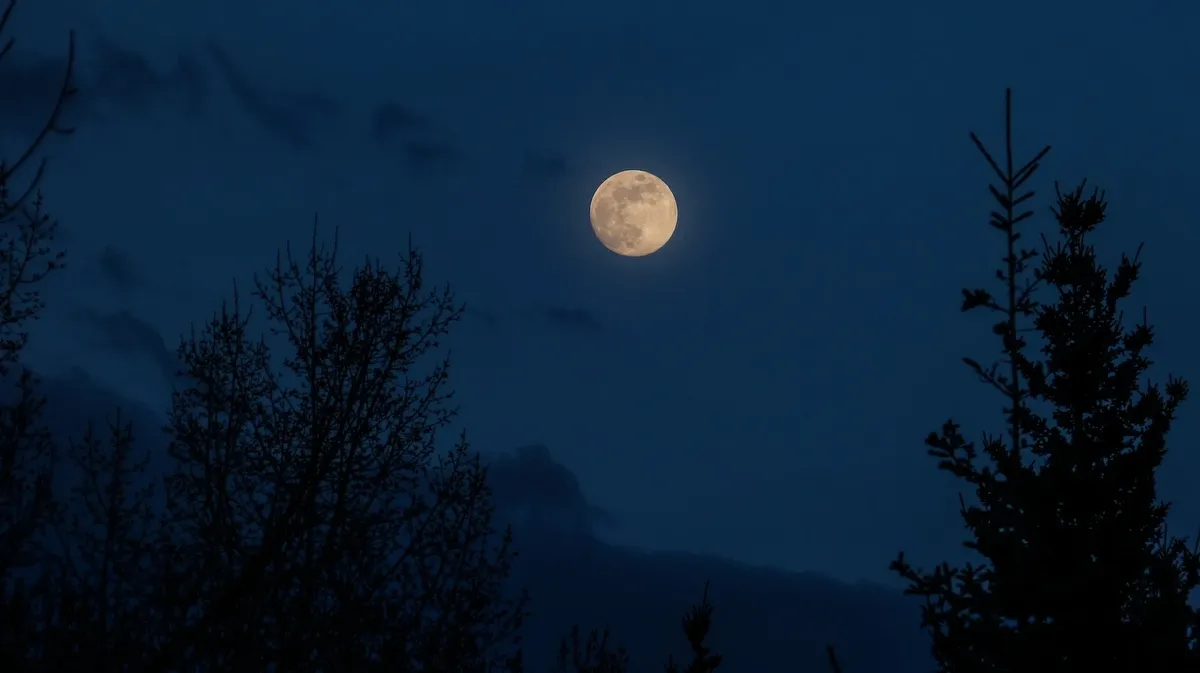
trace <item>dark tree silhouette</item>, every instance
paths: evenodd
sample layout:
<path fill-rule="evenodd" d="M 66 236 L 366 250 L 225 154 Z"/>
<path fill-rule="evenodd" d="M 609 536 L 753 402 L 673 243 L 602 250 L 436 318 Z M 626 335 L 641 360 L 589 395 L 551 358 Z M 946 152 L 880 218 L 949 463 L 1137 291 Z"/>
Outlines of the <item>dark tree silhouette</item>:
<path fill-rule="evenodd" d="M 1041 253 L 1022 247 L 1018 225 L 1033 215 L 1022 207 L 1034 194 L 1023 189 L 1050 148 L 1014 171 L 1011 144 L 1011 92 L 1006 94 L 1006 157 L 1001 167 L 973 133 L 972 138 L 1001 182 L 989 189 L 999 206 L 989 224 L 1004 234 L 1006 251 L 996 276 L 1002 289 L 998 298 L 983 289 L 964 290 L 963 312 L 982 307 L 1000 315 L 993 331 L 1000 338 L 1002 359 L 989 367 L 964 357 L 972 372 L 1005 397 L 1006 434 L 984 437 L 980 448 L 966 439 L 952 420 L 925 441 L 940 467 L 973 487 L 977 501 L 960 507 L 972 539 L 964 543 L 984 560 L 958 569 L 944 563 L 929 573 L 916 570 L 900 555 L 891 567 L 910 583 L 908 593 L 926 597 L 922 623 L 932 636 L 932 651 L 941 670 L 951 673 L 1104 670 L 1149 673 L 1200 670 L 1196 641 L 1197 615 L 1186 599 L 1200 581 L 1200 561 L 1184 540 L 1169 535 L 1164 521 L 1169 507 L 1157 499 L 1154 475 L 1166 452 L 1166 434 L 1188 389 L 1184 381 L 1170 377 L 1162 387 L 1144 381 L 1150 362 L 1145 353 L 1154 333 L 1145 320 L 1129 326 L 1121 309 L 1141 271 L 1139 258 L 1123 256 L 1111 272 L 1100 262 L 1090 237 L 1106 218 L 1105 194 L 1080 187 L 1056 195 L 1057 242 L 1043 241 Z M 1022 335 L 1036 333 L 1039 357 Z"/>
<path fill-rule="evenodd" d="M 3 608 L 12 618 L 12 670 L 35 671 L 431 671 L 518 673 L 522 666 L 518 637 L 528 599 L 504 592 L 512 558 L 510 533 L 494 531 L 486 470 L 463 437 L 447 451 L 437 436 L 456 416 L 448 386 L 449 364 L 438 343 L 462 313 L 449 290 L 424 287 L 422 258 L 411 246 L 395 271 L 370 260 L 346 274 L 337 264 L 337 247 L 319 247 L 314 229 L 312 249 L 301 262 L 284 253 L 251 293 L 271 326 L 265 337 L 250 337 L 250 315 L 236 299 L 180 345 L 181 383 L 174 394 L 167 426 L 170 466 L 159 490 L 146 475 L 150 456 L 134 451 L 131 427 L 116 417 L 104 441 L 91 430 L 68 452 L 80 476 L 65 516 L 55 519 L 59 554 L 45 558 L 36 584 L 14 588 Z"/>
<path fill-rule="evenodd" d="M 529 599 L 504 592 L 512 558 L 510 532 L 495 532 L 485 468 L 462 437 L 448 452 L 437 438 L 456 416 L 448 386 L 449 360 L 439 356 L 440 342 L 463 312 L 448 290 L 424 287 L 422 258 L 410 247 L 396 271 L 370 261 L 344 275 L 335 250 L 318 247 L 314 228 L 313 247 L 304 261 L 282 256 L 251 293 L 273 328 L 268 338 L 251 338 L 249 316 L 236 300 L 180 345 L 181 372 L 167 425 L 171 466 L 159 490 L 148 476 L 149 456 L 134 450 L 131 426 L 115 419 L 105 440 L 91 429 L 67 454 L 80 479 L 63 508 L 53 494 L 54 449 L 38 418 L 44 403 L 28 370 L 19 373 L 17 401 L 0 409 L 0 671 L 455 671 L 522 670 L 518 635 Z M 63 85 L 46 123 L 15 161 L 0 163 L 0 264 L 6 267 L 0 287 L 0 375 L 10 376 L 27 341 L 26 327 L 43 306 L 34 286 L 64 258 L 49 251 L 56 223 L 43 214 L 39 186 L 45 166 L 30 164 L 49 135 L 68 132 L 59 121 L 73 94 L 74 35 Z M 0 20 L 1 35 L 17 3 L 11 0 Z M 31 174 L 23 189 L 11 189 L 24 168 Z M 11 41 L 0 47 L 0 60 L 10 52 Z"/>
<path fill-rule="evenodd" d="M 314 228 L 312 250 L 299 262 L 287 251 L 252 292 L 272 328 L 269 337 L 255 339 L 249 334 L 250 316 L 236 299 L 179 347 L 187 387 L 175 392 L 167 430 L 174 467 L 166 482 L 166 511 L 157 540 L 159 581 L 150 600 L 158 629 L 145 670 L 365 671 L 384 670 L 484 671 L 519 667 L 515 644 L 526 601 L 501 595 L 512 557 L 509 534 L 495 535 L 485 469 L 462 438 L 449 453 L 437 447 L 438 434 L 455 416 L 448 387 L 449 361 L 439 356 L 439 341 L 462 313 L 449 291 L 424 287 L 422 257 L 410 248 L 395 272 L 372 260 L 345 275 L 338 265 L 336 247 L 319 246 Z M 288 352 L 281 359 L 272 356 L 281 344 Z"/>
<path fill-rule="evenodd" d="M 69 33 L 66 66 L 57 95 L 53 101 L 46 101 L 50 107 L 46 118 L 30 141 L 14 160 L 0 160 L 0 186 L 3 197 L 0 201 L 0 220 L 6 221 L 22 212 L 23 207 L 33 199 L 38 199 L 38 192 L 45 170 L 44 159 L 33 163 L 44 142 L 52 135 L 71 135 L 75 129 L 63 125 L 62 117 L 77 92 L 74 75 L 75 53 L 75 38 L 73 30 Z M 9 56 L 15 44 L 15 39 L 6 36 L 9 24 L 17 5 L 17 0 L 9 0 L 0 16 L 0 63 Z M 34 174 L 22 187 L 14 187 L 15 180 L 24 169 L 33 168 Z"/>
<path fill-rule="evenodd" d="M 134 453 L 132 425 L 122 424 L 119 410 L 104 439 L 89 426 L 80 442 L 69 442 L 68 463 L 80 477 L 52 525 L 58 544 L 55 554 L 43 554 L 37 583 L 22 595 L 28 623 L 21 637 L 25 647 L 19 670 L 52 672 L 66 670 L 123 671 L 126 664 L 138 661 L 145 649 L 143 639 L 153 631 L 145 626 L 155 620 L 139 599 L 149 593 L 147 565 L 152 559 L 151 537 L 157 520 L 152 510 L 153 483 L 146 473 L 150 455 Z"/>
<path fill-rule="evenodd" d="M 39 188 L 45 165 L 35 161 L 40 148 L 50 135 L 71 133 L 59 121 L 73 94 L 74 35 L 68 41 L 68 63 L 57 99 L 48 102 L 48 115 L 40 129 L 15 159 L 0 160 L 0 378 L 16 386 L 12 401 L 0 406 L 0 670 L 18 670 L 6 664 L 20 661 L 29 642 L 23 636 L 35 630 L 30 605 L 35 593 L 26 578 L 13 575 L 36 564 L 39 557 L 36 542 L 55 514 L 52 490 L 53 447 L 40 419 L 44 404 L 34 376 L 19 363 L 28 338 L 28 329 L 44 305 L 36 286 L 45 276 L 64 265 L 64 253 L 52 250 L 57 223 L 46 214 Z M 0 18 L 0 62 L 10 54 L 15 42 L 6 33 L 17 2 L 9 0 Z M 25 170 L 33 172 L 23 186 L 17 184 Z"/>
<path fill-rule="evenodd" d="M 586 638 L 582 638 L 579 626 L 575 625 L 568 636 L 562 639 L 556 661 L 556 673 L 626 673 L 629 668 L 629 657 L 625 647 L 613 643 L 611 631 L 607 628 L 600 630 L 592 629 Z"/>
<path fill-rule="evenodd" d="M 692 660 L 685 669 L 681 669 L 670 657 L 665 667 L 666 673 L 714 673 L 723 661 L 722 656 L 713 653 L 707 642 L 712 623 L 714 608 L 708 601 L 708 584 L 706 583 L 701 602 L 693 606 L 683 617 L 682 627 L 692 653 Z"/>
<path fill-rule="evenodd" d="M 579 626 L 575 625 L 568 636 L 562 639 L 557 659 L 556 673 L 627 673 L 631 664 L 626 648 L 615 643 L 609 629 L 591 630 L 586 638 L 582 637 Z M 723 661 L 723 657 L 713 652 L 708 643 L 714 609 L 708 600 L 708 583 L 706 582 L 700 603 L 693 605 L 682 617 L 681 626 L 693 657 L 686 668 L 681 668 L 670 656 L 664 666 L 664 673 L 714 673 Z"/>

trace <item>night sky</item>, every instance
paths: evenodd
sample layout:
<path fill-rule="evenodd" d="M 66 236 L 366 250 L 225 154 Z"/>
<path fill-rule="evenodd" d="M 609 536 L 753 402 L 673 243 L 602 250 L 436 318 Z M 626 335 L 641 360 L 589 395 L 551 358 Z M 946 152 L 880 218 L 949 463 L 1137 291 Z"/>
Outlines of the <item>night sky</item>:
<path fill-rule="evenodd" d="M 403 0 L 285 1 L 25 0 L 17 11 L 17 52 L 0 76 L 9 79 L 0 118 L 7 150 L 46 107 L 68 28 L 78 29 L 80 104 L 71 114 L 78 134 L 48 146 L 47 206 L 59 217 L 70 264 L 47 288 L 48 309 L 34 336 L 28 362 L 48 377 L 85 376 L 121 397 L 165 410 L 177 338 L 268 265 L 284 243 L 306 246 L 316 215 L 323 237 L 338 229 L 346 262 L 403 251 L 408 235 L 427 256 L 429 280 L 450 283 L 469 309 L 452 342 L 462 427 L 486 454 L 543 443 L 611 520 L 602 535 L 623 545 L 710 553 L 753 564 L 892 583 L 886 565 L 901 548 L 922 565 L 962 558 L 955 483 L 924 453 L 923 437 L 953 414 L 973 437 L 998 427 L 999 403 L 961 364 L 960 355 L 989 359 L 997 346 L 985 317 L 959 314 L 960 287 L 987 285 L 1002 253 L 999 234 L 987 226 L 989 170 L 967 138 L 970 130 L 1001 151 L 1004 87 L 1013 86 L 1018 155 L 1054 146 L 1036 182 L 1038 211 L 1047 214 L 1055 178 L 1072 185 L 1082 177 L 1109 190 L 1111 221 L 1100 252 L 1112 261 L 1144 239 L 1145 278 L 1135 298 L 1159 329 L 1157 379 L 1170 372 L 1200 381 L 1193 261 L 1200 230 L 1188 217 L 1200 175 L 1200 43 L 1194 38 L 1200 10 L 1187 4 L 888 2 L 807 3 L 616 0 L 605 5 L 544 0 L 408 2 Z M 679 201 L 679 229 L 665 248 L 646 258 L 622 258 L 603 248 L 588 226 L 588 200 L 602 179 L 628 167 L 648 170 L 667 181 Z M 1180 534 L 1200 525 L 1200 496 L 1188 494 L 1200 460 L 1195 400 L 1186 406 L 1159 482 Z"/>

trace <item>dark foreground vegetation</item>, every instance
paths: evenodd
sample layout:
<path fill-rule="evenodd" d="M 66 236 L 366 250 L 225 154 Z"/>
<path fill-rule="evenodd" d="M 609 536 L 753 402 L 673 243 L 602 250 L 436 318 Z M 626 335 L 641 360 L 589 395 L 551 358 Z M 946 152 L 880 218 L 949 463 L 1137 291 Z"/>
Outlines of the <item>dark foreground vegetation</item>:
<path fill-rule="evenodd" d="M 394 268 L 370 261 L 344 274 L 335 245 L 283 252 L 244 296 L 238 295 L 179 345 L 181 370 L 167 422 L 168 467 L 159 474 L 121 416 L 60 447 L 44 427 L 37 379 L 20 364 L 30 325 L 42 307 L 37 283 L 65 264 L 39 191 L 38 147 L 55 133 L 74 93 L 70 68 L 46 123 L 27 148 L 0 168 L 0 376 L 17 387 L 12 402 L 0 408 L 0 672 L 210 672 L 523 671 L 520 633 L 530 599 L 504 590 L 513 559 L 511 533 L 497 530 L 485 468 L 462 435 L 448 451 L 439 440 L 455 417 L 440 342 L 463 312 L 448 289 L 428 286 L 418 251 L 406 250 Z M 949 673 L 1069 671 L 1200 672 L 1197 613 L 1187 600 L 1200 581 L 1200 557 L 1185 540 L 1169 535 L 1154 483 L 1173 418 L 1189 391 L 1183 380 L 1147 383 L 1152 327 L 1122 312 L 1142 269 L 1136 254 L 1106 269 L 1091 242 L 1107 211 L 1103 191 L 1056 187 L 1053 234 L 1033 242 L 1021 236 L 1034 212 L 1029 185 L 1049 147 L 1016 169 L 1008 146 L 998 160 L 973 138 L 996 177 L 992 226 L 1002 250 L 994 289 L 964 289 L 962 309 L 994 312 L 998 357 L 994 365 L 963 357 L 968 369 L 1000 395 L 1007 424 L 975 445 L 950 420 L 925 440 L 938 466 L 969 485 L 960 508 L 978 564 L 921 571 L 900 555 L 891 566 L 926 603 L 920 614 L 938 670 Z M 614 634 L 575 628 L 564 634 L 557 668 L 582 673 L 627 671 L 630 663 Z M 670 673 L 715 672 L 723 659 L 707 645 L 716 610 L 699 586 L 699 600 L 681 619 L 690 657 L 664 663 Z M 843 670 L 833 647 L 827 650 L 829 670 Z"/>

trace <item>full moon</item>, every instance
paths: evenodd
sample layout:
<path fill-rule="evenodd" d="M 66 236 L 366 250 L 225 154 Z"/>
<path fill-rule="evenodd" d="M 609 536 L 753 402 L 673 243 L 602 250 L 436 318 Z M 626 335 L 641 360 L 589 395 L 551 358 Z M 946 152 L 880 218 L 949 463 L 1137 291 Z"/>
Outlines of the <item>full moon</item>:
<path fill-rule="evenodd" d="M 674 195 L 663 180 L 643 170 L 624 170 L 609 177 L 597 188 L 590 204 L 590 217 L 593 230 L 598 239 L 611 251 L 624 256 L 639 257 L 654 253 L 665 245 L 674 233 L 679 215 Z"/>

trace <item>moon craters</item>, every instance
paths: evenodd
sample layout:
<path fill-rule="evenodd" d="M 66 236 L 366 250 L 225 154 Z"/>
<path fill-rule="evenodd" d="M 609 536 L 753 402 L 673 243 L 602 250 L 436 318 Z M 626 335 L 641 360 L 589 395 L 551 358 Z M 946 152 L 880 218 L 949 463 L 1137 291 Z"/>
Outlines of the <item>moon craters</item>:
<path fill-rule="evenodd" d="M 616 174 L 604 181 L 596 191 L 591 202 L 591 217 L 593 230 L 602 243 L 612 251 L 625 256 L 642 256 L 650 254 L 661 248 L 673 234 L 677 220 L 677 205 L 673 194 L 662 180 L 645 171 L 627 170 Z"/>

